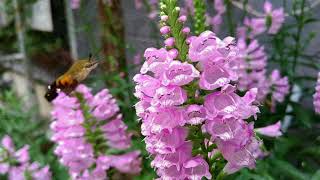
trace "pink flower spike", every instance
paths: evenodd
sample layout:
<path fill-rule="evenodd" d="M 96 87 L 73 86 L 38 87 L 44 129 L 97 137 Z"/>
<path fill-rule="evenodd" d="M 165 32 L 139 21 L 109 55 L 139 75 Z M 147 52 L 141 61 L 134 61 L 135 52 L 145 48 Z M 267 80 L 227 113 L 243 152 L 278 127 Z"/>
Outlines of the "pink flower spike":
<path fill-rule="evenodd" d="M 281 128 L 281 121 L 278 121 L 278 122 L 272 125 L 271 125 L 264 127 L 256 129 L 254 130 L 258 133 L 266 136 L 274 137 L 278 137 L 282 135 Z"/>

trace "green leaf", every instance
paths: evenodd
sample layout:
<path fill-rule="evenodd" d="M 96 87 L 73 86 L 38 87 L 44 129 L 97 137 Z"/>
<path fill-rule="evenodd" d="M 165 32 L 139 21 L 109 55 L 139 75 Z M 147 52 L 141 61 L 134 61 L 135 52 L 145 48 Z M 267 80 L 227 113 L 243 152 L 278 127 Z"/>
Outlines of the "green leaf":
<path fill-rule="evenodd" d="M 316 171 L 316 172 L 311 178 L 311 180 L 320 180 L 320 170 Z"/>
<path fill-rule="evenodd" d="M 304 180 L 309 179 L 309 176 L 306 174 L 302 172 L 289 163 L 285 161 L 276 159 L 274 159 L 271 161 L 274 166 L 274 169 L 279 172 L 281 172 L 281 174 L 285 174 L 287 176 L 292 178 L 293 179 L 300 180 Z"/>

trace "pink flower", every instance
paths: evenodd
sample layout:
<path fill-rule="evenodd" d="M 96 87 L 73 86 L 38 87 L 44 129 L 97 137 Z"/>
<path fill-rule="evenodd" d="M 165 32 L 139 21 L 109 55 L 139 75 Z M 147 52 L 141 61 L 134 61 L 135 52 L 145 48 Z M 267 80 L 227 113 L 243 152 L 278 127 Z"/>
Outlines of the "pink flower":
<path fill-rule="evenodd" d="M 111 158 L 110 166 L 115 168 L 121 172 L 123 173 L 136 174 L 140 172 L 141 170 L 141 158 L 139 158 L 140 152 L 138 151 L 134 151 L 121 155 L 117 155 L 109 156 L 110 160 Z"/>
<path fill-rule="evenodd" d="M 189 105 L 186 109 L 186 116 L 185 118 L 187 123 L 192 125 L 196 125 L 201 124 L 206 120 L 206 109 L 201 105 Z"/>
<path fill-rule="evenodd" d="M 200 88 L 206 90 L 213 90 L 222 87 L 226 85 L 230 82 L 230 75 L 226 69 L 222 67 L 217 66 L 213 66 L 209 68 L 206 68 L 201 75 L 199 85 Z"/>
<path fill-rule="evenodd" d="M 264 127 L 256 129 L 254 130 L 260 134 L 267 136 L 274 137 L 278 137 L 282 135 L 281 128 L 281 121 L 279 121 L 275 124 Z"/>
<path fill-rule="evenodd" d="M 162 69 L 162 68 L 166 67 L 167 63 L 173 60 L 168 51 L 163 48 L 159 49 L 151 48 L 149 48 L 145 50 L 144 56 L 146 59 L 145 63 L 143 64 L 141 70 L 139 71 L 143 74 L 147 73 L 149 71 L 156 73 Z"/>
<path fill-rule="evenodd" d="M 90 89 L 83 85 L 79 85 L 76 91 L 82 95 L 84 99 L 79 99 L 75 97 L 69 97 L 62 93 L 61 92 L 54 102 L 54 105 L 52 113 L 54 120 L 50 126 L 53 132 L 52 140 L 58 144 L 54 152 L 60 159 L 60 161 L 63 165 L 67 166 L 73 179 L 106 179 L 106 170 L 111 166 L 107 165 L 102 165 L 97 154 L 105 153 L 105 148 L 109 147 L 116 149 L 125 150 L 129 148 L 131 144 L 131 135 L 126 132 L 127 127 L 122 121 L 122 117 L 115 99 L 112 97 L 107 89 L 102 90 L 93 96 Z M 96 166 L 95 170 L 90 168 Z"/>
<path fill-rule="evenodd" d="M 209 25 L 210 23 L 213 27 L 216 33 L 218 32 L 220 28 L 219 26 L 221 25 L 223 17 L 221 16 L 225 13 L 226 9 L 225 4 L 224 6 L 224 1 L 222 0 L 215 0 L 214 3 L 214 8 L 216 12 L 215 16 L 212 18 L 210 18 Z"/>
<path fill-rule="evenodd" d="M 12 154 L 15 150 L 15 147 L 12 140 L 10 136 L 6 135 L 2 138 L 1 142 L 1 146 L 7 150 L 8 152 Z"/>
<path fill-rule="evenodd" d="M 166 107 L 169 106 L 175 106 L 183 104 L 186 100 L 187 99 L 187 95 L 185 91 L 181 87 L 177 86 L 168 86 L 166 87 L 161 87 L 158 89 L 157 89 L 154 97 L 152 101 L 151 100 L 151 105 L 156 106 Z"/>
<path fill-rule="evenodd" d="M 255 167 L 255 160 L 261 153 L 260 146 L 260 142 L 253 138 L 244 146 L 240 147 L 227 142 L 221 141 L 217 143 L 220 150 L 223 156 L 228 162 L 224 168 L 224 172 L 231 174 L 235 172 L 244 167 L 247 167 L 251 169 Z"/>
<path fill-rule="evenodd" d="M 25 175 L 27 172 L 31 179 L 38 180 L 51 180 L 51 173 L 48 166 L 41 168 L 39 163 L 35 162 L 34 162 L 30 164 L 29 159 L 30 161 L 29 154 L 29 146 L 25 145 L 17 151 L 15 151 L 14 145 L 11 138 L 7 135 L 3 137 L 2 142 L 2 149 L 0 153 L 1 158 L 0 169 L 0 174 L 8 174 L 8 179 L 11 180 L 25 180 Z"/>
<path fill-rule="evenodd" d="M 320 113 L 320 73 L 318 73 L 318 78 L 317 83 L 315 89 L 315 94 L 313 96 L 313 101 L 315 112 Z"/>
<path fill-rule="evenodd" d="M 202 33 L 197 37 L 194 37 L 191 42 L 189 48 L 189 58 L 194 62 L 206 60 L 208 59 L 208 54 L 212 52 L 215 48 L 217 44 L 216 39 L 217 38 L 214 33 L 209 31 L 206 31 Z"/>
<path fill-rule="evenodd" d="M 186 129 L 181 127 L 177 127 L 172 130 L 172 132 L 165 130 L 162 131 L 158 134 L 153 134 L 150 136 L 146 137 L 145 141 L 146 143 L 146 148 L 149 152 L 153 154 L 157 153 L 162 154 L 168 154 L 176 152 L 176 149 L 184 143 L 187 136 L 187 131 Z"/>
<path fill-rule="evenodd" d="M 229 85 L 225 87 L 220 91 L 212 93 L 206 96 L 205 99 L 204 105 L 207 111 L 208 117 L 209 118 L 213 118 L 218 116 L 222 116 L 226 118 L 233 117 L 242 119 L 246 119 L 253 115 L 254 115 L 259 112 L 259 110 L 256 106 L 252 105 L 252 100 L 246 102 L 247 98 L 242 97 L 238 96 L 235 92 L 235 88 Z M 253 93 L 254 97 L 254 99 L 257 91 L 256 89 L 252 89 L 252 90 L 247 93 Z"/>
<path fill-rule="evenodd" d="M 168 108 L 160 108 L 150 107 L 149 109 L 150 113 L 146 119 L 144 119 L 144 121 L 141 128 L 142 128 L 142 133 L 145 135 L 152 133 L 158 133 L 165 129 L 170 131 L 168 132 L 172 132 L 175 127 L 181 126 L 185 124 L 185 121 L 183 117 L 182 111 L 181 109 L 172 107 Z"/>
<path fill-rule="evenodd" d="M 155 94 L 157 89 L 160 88 L 161 84 L 159 80 L 148 75 L 146 75 L 138 74 L 134 76 L 133 79 L 137 84 L 137 85 L 135 88 L 136 91 L 135 91 L 134 95 L 139 98 L 145 101 L 150 102 Z"/>
<path fill-rule="evenodd" d="M 253 124 L 247 124 L 245 121 L 237 119 L 232 118 L 226 119 L 222 119 L 216 118 L 214 119 L 206 122 L 206 123 L 205 127 L 207 132 L 212 135 L 213 138 L 216 139 L 223 141 L 229 141 L 227 142 L 235 145 L 238 145 L 239 147 L 245 145 L 253 136 Z"/>
<path fill-rule="evenodd" d="M 267 56 L 264 50 L 264 47 L 259 45 L 257 40 L 252 40 L 247 46 L 244 39 L 239 39 L 238 44 L 240 54 L 241 58 L 240 57 L 241 62 L 239 68 L 239 75 L 238 86 L 239 90 L 244 91 L 248 90 L 255 87 L 258 88 L 257 98 L 259 101 L 263 100 L 269 91 L 269 86 L 267 82 L 266 71 Z"/>
<path fill-rule="evenodd" d="M 192 155 L 191 153 L 192 149 L 192 145 L 190 142 L 186 142 L 179 147 L 178 147 L 174 153 L 166 154 L 157 154 L 154 159 L 151 163 L 151 166 L 154 167 L 161 169 L 164 169 L 174 166 L 179 170 L 182 168 L 183 168 L 183 163 L 184 163 L 189 159 L 190 159 Z"/>
<path fill-rule="evenodd" d="M 183 164 L 183 166 L 185 170 L 185 175 L 190 179 L 194 180 L 201 179 L 204 177 L 208 178 L 206 179 L 211 179 L 212 176 L 211 175 L 209 171 L 209 166 L 208 164 L 202 157 L 198 156 L 193 158 L 192 158 L 188 160 L 188 161 Z"/>
<path fill-rule="evenodd" d="M 23 164 L 28 162 L 30 158 L 29 155 L 29 146 L 27 145 L 23 146 L 22 148 L 15 152 L 14 156 L 15 156 L 18 162 Z"/>
<path fill-rule="evenodd" d="M 266 26 L 269 28 L 268 31 L 269 34 L 276 34 L 279 30 L 281 27 L 285 19 L 284 12 L 283 8 L 279 8 L 279 9 L 272 10 L 272 4 L 268 1 L 267 0 L 264 4 L 264 10 L 266 14 Z"/>
<path fill-rule="evenodd" d="M 281 77 L 280 72 L 277 70 L 273 70 L 270 76 L 270 80 L 269 78 L 271 96 L 272 106 L 271 108 L 274 110 L 277 101 L 278 102 L 283 102 L 286 96 L 289 92 L 290 86 L 288 81 L 288 77 Z"/>
<path fill-rule="evenodd" d="M 169 65 L 165 72 L 163 76 L 162 83 L 165 85 L 176 85 L 180 86 L 185 85 L 189 83 L 195 78 L 199 77 L 199 75 L 200 73 L 196 70 L 194 66 L 188 63 L 182 63 L 179 61 L 172 61 Z"/>
<path fill-rule="evenodd" d="M 123 150 L 129 148 L 131 145 L 131 138 L 130 140 L 131 135 L 126 133 L 127 127 L 123 122 L 120 115 L 117 118 L 113 120 L 102 126 L 101 127 L 105 134 L 104 135 L 105 137 L 108 141 L 108 145 L 113 148 Z"/>
<path fill-rule="evenodd" d="M 266 28 L 266 22 L 265 18 L 255 18 L 251 19 L 245 18 L 244 23 L 244 24 L 248 29 L 250 38 L 253 38 L 258 35 L 264 32 L 265 32 Z"/>

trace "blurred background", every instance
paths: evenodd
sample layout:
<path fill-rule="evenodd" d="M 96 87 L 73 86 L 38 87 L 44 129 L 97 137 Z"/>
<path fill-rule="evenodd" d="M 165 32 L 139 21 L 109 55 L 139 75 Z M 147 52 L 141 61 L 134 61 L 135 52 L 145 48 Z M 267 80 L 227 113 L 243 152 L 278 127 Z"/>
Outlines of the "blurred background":
<path fill-rule="evenodd" d="M 158 28 L 157 0 L 146 0 L 139 4 L 134 0 L 0 0 L 0 137 L 6 134 L 10 134 L 19 148 L 25 144 L 31 144 L 30 153 L 33 158 L 43 164 L 50 164 L 54 179 L 67 179 L 67 172 L 58 162 L 52 152 L 54 145 L 49 140 L 50 134 L 48 130 L 51 106 L 43 97 L 48 85 L 69 68 L 75 60 L 88 58 L 91 52 L 94 58 L 104 63 L 88 77 L 85 83 L 96 91 L 106 87 L 110 89 L 112 95 L 116 97 L 130 130 L 139 132 L 139 125 L 133 106 L 137 100 L 133 97 L 134 86 L 131 80 L 143 62 L 143 52 L 148 47 L 159 47 L 164 44 Z M 252 172 L 245 169 L 231 177 L 231 179 L 307 179 L 320 179 L 320 118 L 313 113 L 312 95 L 319 66 L 313 65 L 318 68 L 309 68 L 305 66 L 299 66 L 296 72 L 302 77 L 314 77 L 297 83 L 301 87 L 310 87 L 305 89 L 300 89 L 298 94 L 300 103 L 294 106 L 294 112 L 290 114 L 294 121 L 286 125 L 291 127 L 284 136 L 275 141 L 265 140 L 267 146 L 271 149 L 271 156 L 264 161 L 259 162 L 256 170 Z M 316 34 L 320 27 L 318 20 L 320 3 L 316 0 L 310 0 L 306 3 L 313 7 L 307 12 L 312 14 L 313 22 L 304 26 L 302 37 L 310 40 L 304 54 L 312 54 L 310 58 L 315 59 L 311 64 L 319 63 L 320 36 Z M 268 121 L 284 120 L 287 104 L 278 106 L 279 113 L 271 114 L 266 113 L 262 116 L 261 125 Z M 243 10 L 235 5 L 229 8 L 234 14 L 233 24 L 239 24 Z M 285 1 L 272 0 L 273 6 L 283 6 L 286 2 L 285 11 L 290 12 L 294 1 L 289 0 Z M 152 179 L 155 175 L 150 172 L 151 168 L 145 163 L 145 169 L 137 179 Z M 142 137 L 137 136 L 133 143 L 135 147 L 142 150 L 145 156 L 148 156 L 141 141 Z M 263 0 L 251 0 L 251 6 L 258 11 L 263 11 Z M 230 34 L 226 22 L 220 26 L 219 36 L 222 38 Z M 262 36 L 260 42 L 266 42 L 267 53 L 274 48 L 270 38 Z M 213 1 L 207 0 L 208 14 L 214 14 Z M 269 69 L 280 66 L 278 62 L 270 61 Z M 181 6 L 187 8 L 187 1 L 181 0 Z M 288 17 L 286 23 L 295 22 L 294 18 Z"/>

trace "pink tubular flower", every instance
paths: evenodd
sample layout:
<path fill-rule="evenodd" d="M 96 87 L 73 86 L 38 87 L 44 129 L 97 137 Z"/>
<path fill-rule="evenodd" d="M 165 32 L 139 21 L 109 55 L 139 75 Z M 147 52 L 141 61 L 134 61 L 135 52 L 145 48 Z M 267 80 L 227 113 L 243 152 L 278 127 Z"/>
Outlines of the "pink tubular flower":
<path fill-rule="evenodd" d="M 264 127 L 256 129 L 254 130 L 258 133 L 266 136 L 274 137 L 278 137 L 282 135 L 281 128 L 281 121 L 278 121 L 278 122 L 272 125 L 271 125 Z"/>
<path fill-rule="evenodd" d="M 266 28 L 266 22 L 265 18 L 255 18 L 251 19 L 245 18 L 244 23 L 244 24 L 248 29 L 248 31 L 250 38 L 253 38 L 258 35 L 264 32 L 265 32 Z"/>
<path fill-rule="evenodd" d="M 240 147 L 237 145 L 232 144 L 227 141 L 218 141 L 218 147 L 223 155 L 224 157 L 228 162 L 224 168 L 224 172 L 231 174 L 235 172 L 244 167 L 247 167 L 251 169 L 255 167 L 255 159 L 261 155 L 260 144 L 262 143 L 260 142 L 254 138 L 250 139 L 245 145 Z"/>
<path fill-rule="evenodd" d="M 253 115 L 254 115 L 259 112 L 259 110 L 256 106 L 252 105 L 252 103 L 255 98 L 256 96 L 257 90 L 253 89 L 246 93 L 250 93 L 253 95 L 253 99 L 249 99 L 245 98 L 246 96 L 242 97 L 238 96 L 234 91 L 235 91 L 235 87 L 231 86 L 227 86 L 226 88 L 222 89 L 221 93 L 220 91 L 216 92 L 210 94 L 205 97 L 204 105 L 207 110 L 207 117 L 212 118 L 214 118 L 218 116 L 222 116 L 226 118 L 233 117 L 242 119 L 246 119 Z"/>
<path fill-rule="evenodd" d="M 192 125 L 196 125 L 201 124 L 205 121 L 207 116 L 206 111 L 206 109 L 201 105 L 190 105 L 186 108 L 185 117 L 187 123 Z"/>
<path fill-rule="evenodd" d="M 220 26 L 222 23 L 222 15 L 225 13 L 226 9 L 225 4 L 224 6 L 224 1 L 222 0 L 215 0 L 214 3 L 214 8 L 216 12 L 215 16 L 211 18 L 212 19 L 208 22 L 213 26 L 214 30 L 214 32 L 218 32 L 220 28 Z"/>
<path fill-rule="evenodd" d="M 170 55 L 168 51 L 163 48 L 159 49 L 153 48 L 149 48 L 145 50 L 144 56 L 146 59 L 145 63 L 143 64 L 141 70 L 139 71 L 143 74 L 147 73 L 149 71 L 156 73 L 161 69 L 167 66 L 168 62 L 172 61 L 172 57 Z"/>
<path fill-rule="evenodd" d="M 51 124 L 51 128 L 53 132 L 52 140 L 58 144 L 54 152 L 60 159 L 61 163 L 69 168 L 70 175 L 74 179 L 97 179 L 106 179 L 106 171 L 113 165 L 109 164 L 101 164 L 98 154 L 104 153 L 106 148 L 108 147 L 121 150 L 125 150 L 129 148 L 131 144 L 130 134 L 126 132 L 127 127 L 122 121 L 122 117 L 119 113 L 119 108 L 107 89 L 102 90 L 95 95 L 92 95 L 90 89 L 83 85 L 79 85 L 76 90 L 77 97 L 69 97 L 62 93 L 53 101 L 53 106 L 54 105 L 52 113 L 54 120 Z M 95 165 L 96 169 L 89 169 Z M 77 96 L 83 96 L 79 100 Z"/>
<path fill-rule="evenodd" d="M 179 61 L 172 61 L 168 66 L 165 72 L 164 74 L 163 72 L 163 78 L 162 83 L 165 85 L 176 85 L 180 86 L 185 85 L 189 83 L 195 78 L 199 77 L 199 73 L 195 68 L 193 65 L 186 63 L 182 63 Z"/>
<path fill-rule="evenodd" d="M 162 87 L 156 90 L 155 96 L 151 102 L 151 105 L 156 106 L 161 106 L 163 107 L 180 105 L 184 103 L 186 101 L 187 97 L 185 90 L 178 86 L 168 86 L 166 87 Z"/>
<path fill-rule="evenodd" d="M 29 178 L 36 180 L 51 180 L 51 173 L 48 166 L 42 167 L 39 166 L 41 165 L 37 162 L 32 162 L 30 165 L 29 158 L 29 146 L 27 145 L 24 146 L 20 149 L 16 151 L 13 143 L 11 138 L 7 135 L 3 137 L 0 149 L 1 149 L 0 154 L 1 159 L 0 168 L 0 174 L 8 174 L 8 179 L 11 180 L 25 180 L 26 178 L 26 174 L 28 174 Z"/>
<path fill-rule="evenodd" d="M 151 102 L 151 101 L 155 94 L 157 89 L 160 88 L 161 85 L 159 80 L 148 75 L 138 74 L 134 76 L 133 80 L 138 84 L 135 88 L 136 91 L 134 95 L 138 98 L 142 99 L 147 102 Z"/>
<path fill-rule="evenodd" d="M 183 166 L 185 170 L 185 175 L 191 179 L 201 179 L 202 177 L 206 177 L 207 179 L 211 179 L 212 176 L 211 175 L 209 171 L 209 167 L 207 163 L 202 157 L 198 156 L 191 159 L 184 163 Z"/>
<path fill-rule="evenodd" d="M 318 78 L 317 83 L 315 89 L 315 94 L 313 96 L 313 101 L 315 112 L 320 113 L 320 73 L 318 73 Z"/>
<path fill-rule="evenodd" d="M 281 77 L 279 70 L 273 70 L 270 76 L 269 83 L 270 83 L 271 101 L 271 109 L 274 110 L 277 101 L 278 102 L 283 102 L 286 96 L 289 92 L 290 86 L 288 81 L 288 77 Z"/>
<path fill-rule="evenodd" d="M 120 172 L 125 173 L 132 174 L 136 174 L 140 172 L 141 170 L 141 158 L 139 157 L 140 153 L 139 151 L 133 151 L 122 155 L 118 155 L 102 156 L 99 157 L 102 164 L 105 163 L 111 167 L 113 167 L 120 171 Z"/>
<path fill-rule="evenodd" d="M 172 133 L 168 130 L 163 130 L 158 134 L 153 134 L 149 136 L 147 136 L 145 140 L 146 142 L 146 148 L 150 153 L 155 154 L 157 153 L 162 154 L 168 154 L 176 152 L 176 149 L 184 143 L 187 136 L 187 131 L 186 129 L 181 127 L 177 127 L 172 130 Z M 174 137 L 176 138 L 171 138 Z"/>
<path fill-rule="evenodd" d="M 252 40 L 247 46 L 244 39 L 239 39 L 237 47 L 238 46 L 241 58 L 240 57 L 241 62 L 239 68 L 239 75 L 238 86 L 239 90 L 244 91 L 248 90 L 255 87 L 258 88 L 257 99 L 261 102 L 265 97 L 269 91 L 269 87 L 267 82 L 266 71 L 267 57 L 263 46 L 260 46 L 257 40 Z"/>
<path fill-rule="evenodd" d="M 173 132 L 172 131 L 175 127 L 182 126 L 186 123 L 183 117 L 182 110 L 178 108 L 172 107 L 162 108 L 154 107 L 150 107 L 149 110 L 150 112 L 148 116 L 144 121 L 141 128 L 142 128 L 142 133 L 145 135 L 153 133 L 159 133 L 163 130 L 169 130 L 169 132 Z"/>
<path fill-rule="evenodd" d="M 236 61 L 238 58 L 238 52 L 233 38 L 228 37 L 223 40 L 221 40 L 215 36 L 215 34 L 209 31 L 204 31 L 206 32 L 201 33 L 199 37 L 196 37 L 191 40 L 189 52 L 189 58 L 195 62 L 200 61 L 203 71 L 200 76 L 200 88 L 207 90 L 213 90 L 217 88 L 222 87 L 227 84 L 231 81 L 235 81 L 238 77 L 235 71 L 238 67 Z"/>
<path fill-rule="evenodd" d="M 266 14 L 266 25 L 268 28 L 268 33 L 271 34 L 275 34 L 278 32 L 282 25 L 285 19 L 284 12 L 283 8 L 279 8 L 279 9 L 272 10 L 272 4 L 268 1 L 267 0 L 264 4 L 264 10 Z"/>
<path fill-rule="evenodd" d="M 244 23 L 244 24 L 248 29 L 249 37 L 252 38 L 266 31 L 266 29 L 269 34 L 275 34 L 278 32 L 282 25 L 285 19 L 284 11 L 283 8 L 281 8 L 273 10 L 272 8 L 272 4 L 268 1 L 267 0 L 264 4 L 264 9 L 265 13 L 263 17 L 248 19 L 250 18 L 245 18 Z"/>

